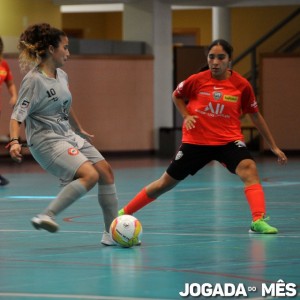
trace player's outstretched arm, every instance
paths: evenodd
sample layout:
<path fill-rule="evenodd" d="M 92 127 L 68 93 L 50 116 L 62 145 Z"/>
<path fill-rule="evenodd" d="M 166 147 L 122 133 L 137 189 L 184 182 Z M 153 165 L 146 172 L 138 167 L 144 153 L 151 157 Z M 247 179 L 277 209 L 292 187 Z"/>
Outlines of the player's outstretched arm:
<path fill-rule="evenodd" d="M 74 111 L 72 107 L 70 110 L 69 116 L 70 124 L 76 133 L 77 133 L 84 138 L 90 141 L 90 140 L 95 136 L 85 131 L 82 127 L 79 121 L 77 116 Z"/>
<path fill-rule="evenodd" d="M 17 91 L 15 83 L 13 81 L 9 81 L 8 83 L 7 81 L 7 86 L 9 93 L 11 97 L 9 101 L 9 103 L 13 108 L 17 101 Z"/>
<path fill-rule="evenodd" d="M 274 139 L 267 124 L 262 115 L 258 112 L 256 113 L 250 114 L 251 119 L 255 126 L 268 144 L 272 152 L 276 155 L 278 159 L 278 163 L 282 165 L 287 163 L 287 158 L 285 154 L 279 148 L 276 144 Z"/>

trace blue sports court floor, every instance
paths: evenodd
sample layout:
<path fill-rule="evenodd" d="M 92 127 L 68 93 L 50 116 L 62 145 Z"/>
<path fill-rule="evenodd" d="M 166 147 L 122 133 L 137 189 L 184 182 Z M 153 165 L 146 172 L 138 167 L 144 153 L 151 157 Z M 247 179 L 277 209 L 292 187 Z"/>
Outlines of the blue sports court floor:
<path fill-rule="evenodd" d="M 142 222 L 143 228 L 142 246 L 128 249 L 116 247 L 106 247 L 100 244 L 103 220 L 94 189 L 59 216 L 57 220 L 61 227 L 59 233 L 53 234 L 33 229 L 29 220 L 43 209 L 59 190 L 57 179 L 45 173 L 33 162 L 27 159 L 20 166 L 9 161 L 0 163 L 0 172 L 10 180 L 10 185 L 0 188 L 0 299 L 10 300 L 63 299 L 139 300 L 144 299 L 268 299 L 287 298 L 300 299 L 299 291 L 293 284 L 300 285 L 300 203 L 299 199 L 300 181 L 300 158 L 290 156 L 288 165 L 283 167 L 277 165 L 275 157 L 258 158 L 257 162 L 267 199 L 267 205 L 272 225 L 278 227 L 280 231 L 278 235 L 249 235 L 250 216 L 248 205 L 244 197 L 242 183 L 217 163 L 211 163 L 193 177 L 187 179 L 178 186 L 135 215 Z M 152 157 L 132 159 L 108 159 L 114 169 L 121 207 L 128 202 L 143 186 L 161 176 L 169 161 Z M 191 285 L 191 297 L 182 297 L 178 292 L 184 292 L 186 283 Z"/>

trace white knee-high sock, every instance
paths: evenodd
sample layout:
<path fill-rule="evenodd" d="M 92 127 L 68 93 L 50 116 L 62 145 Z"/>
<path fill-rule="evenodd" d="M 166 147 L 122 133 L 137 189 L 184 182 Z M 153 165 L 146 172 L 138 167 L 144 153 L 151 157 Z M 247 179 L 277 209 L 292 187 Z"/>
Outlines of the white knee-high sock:
<path fill-rule="evenodd" d="M 64 187 L 59 193 L 55 199 L 51 202 L 47 208 L 46 207 L 45 213 L 49 215 L 57 215 L 77 200 L 87 193 L 87 189 L 83 186 L 79 179 L 73 181 Z"/>
<path fill-rule="evenodd" d="M 108 185 L 98 185 L 98 201 L 102 209 L 104 220 L 105 226 L 105 230 L 109 233 L 109 229 L 112 222 L 118 215 L 118 199 L 115 184 L 110 184 Z"/>

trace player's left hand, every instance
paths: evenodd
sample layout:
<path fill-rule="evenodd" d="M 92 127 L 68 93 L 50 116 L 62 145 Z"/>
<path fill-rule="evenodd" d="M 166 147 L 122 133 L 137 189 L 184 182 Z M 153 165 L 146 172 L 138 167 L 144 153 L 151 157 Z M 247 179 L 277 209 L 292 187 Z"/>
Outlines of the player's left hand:
<path fill-rule="evenodd" d="M 272 149 L 272 152 L 276 155 L 278 159 L 277 160 L 280 165 L 284 165 L 287 164 L 288 159 L 287 158 L 284 152 L 283 152 L 278 148 L 274 149 Z"/>
<path fill-rule="evenodd" d="M 82 129 L 83 130 L 79 130 L 81 131 L 77 133 L 83 138 L 89 141 L 90 143 L 94 137 L 95 136 L 91 134 Z"/>

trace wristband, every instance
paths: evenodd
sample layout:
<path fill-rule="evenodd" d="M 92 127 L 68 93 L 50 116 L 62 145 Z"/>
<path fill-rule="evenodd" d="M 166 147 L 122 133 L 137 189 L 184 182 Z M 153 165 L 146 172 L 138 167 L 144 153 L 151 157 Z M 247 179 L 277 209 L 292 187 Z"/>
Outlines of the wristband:
<path fill-rule="evenodd" d="M 19 143 L 19 138 L 11 138 L 10 142 L 14 141 L 18 141 Z"/>

